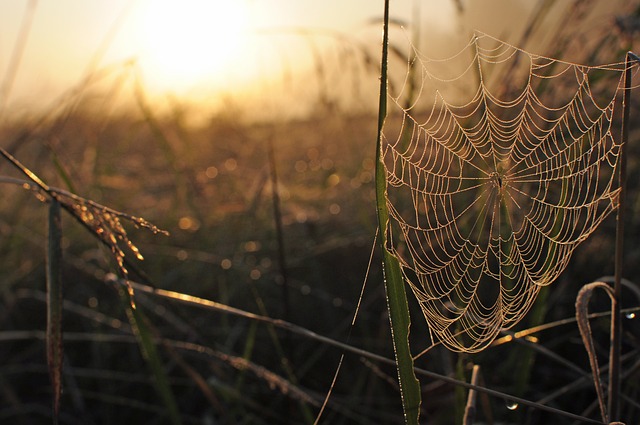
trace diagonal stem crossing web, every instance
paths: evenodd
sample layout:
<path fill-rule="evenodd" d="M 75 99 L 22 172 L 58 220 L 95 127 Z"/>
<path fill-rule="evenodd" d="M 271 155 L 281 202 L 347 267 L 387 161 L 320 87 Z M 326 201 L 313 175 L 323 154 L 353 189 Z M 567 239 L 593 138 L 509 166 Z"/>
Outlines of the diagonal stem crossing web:
<path fill-rule="evenodd" d="M 394 99 L 395 104 L 385 124 L 382 148 L 387 180 L 389 250 L 400 260 L 405 278 L 419 303 L 434 338 L 455 351 L 478 352 L 491 343 L 501 330 L 511 328 L 527 313 L 541 288 L 555 281 L 567 265 L 574 250 L 618 205 L 617 169 L 621 145 L 612 135 L 615 107 L 625 64 L 588 67 L 530 54 L 483 34 L 476 35 L 461 53 L 447 60 L 433 60 L 417 55 L 408 78 L 421 77 L 419 93 L 405 93 L 414 85 L 407 84 Z M 411 106 L 401 104 L 405 97 L 417 99 Z M 460 66 L 461 72 L 451 75 L 453 67 Z"/>

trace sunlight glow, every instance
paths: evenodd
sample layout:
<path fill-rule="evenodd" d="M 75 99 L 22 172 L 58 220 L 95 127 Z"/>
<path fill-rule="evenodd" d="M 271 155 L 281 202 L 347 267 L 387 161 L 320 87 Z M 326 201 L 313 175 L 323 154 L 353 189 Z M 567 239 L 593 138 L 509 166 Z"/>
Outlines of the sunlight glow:
<path fill-rule="evenodd" d="M 246 41 L 249 28 L 249 19 L 248 8 L 245 0 L 147 0 L 135 17 L 140 53 L 139 60 L 142 66 L 146 82 L 153 86 L 169 88 L 179 91 L 192 88 L 200 83 L 220 80 L 223 75 L 228 75 L 235 59 L 242 55 L 243 45 Z"/>

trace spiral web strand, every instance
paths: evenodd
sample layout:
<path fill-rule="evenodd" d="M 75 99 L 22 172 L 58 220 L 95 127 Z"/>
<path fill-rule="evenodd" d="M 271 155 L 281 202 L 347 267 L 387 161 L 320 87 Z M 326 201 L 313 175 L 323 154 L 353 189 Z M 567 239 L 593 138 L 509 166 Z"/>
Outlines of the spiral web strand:
<path fill-rule="evenodd" d="M 566 267 L 575 247 L 587 238 L 608 215 L 617 208 L 619 190 L 616 177 L 620 145 L 612 135 L 612 120 L 624 64 L 590 67 L 563 62 L 531 54 L 482 34 L 475 36 L 461 54 L 439 62 L 418 56 L 412 66 L 423 82 L 418 94 L 402 93 L 393 98 L 395 104 L 385 124 L 382 148 L 387 180 L 387 202 L 390 213 L 387 244 L 402 266 L 403 272 L 427 320 L 432 337 L 454 351 L 477 352 L 488 346 L 502 329 L 511 328 L 527 313 L 541 288 L 553 282 Z M 401 105 L 406 97 L 418 99 L 412 106 Z M 453 65 L 461 66 L 462 71 L 451 77 Z M 596 83 L 609 91 L 592 88 Z"/>

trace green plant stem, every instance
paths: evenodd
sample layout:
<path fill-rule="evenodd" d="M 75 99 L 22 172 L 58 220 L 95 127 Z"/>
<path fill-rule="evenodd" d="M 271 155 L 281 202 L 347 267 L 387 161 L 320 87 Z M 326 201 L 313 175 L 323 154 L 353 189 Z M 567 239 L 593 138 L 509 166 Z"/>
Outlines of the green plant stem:
<path fill-rule="evenodd" d="M 149 324 L 147 318 L 141 310 L 133 307 L 134 303 L 129 288 L 125 286 L 119 286 L 119 291 L 123 306 L 125 310 L 134 335 L 138 344 L 141 353 L 154 379 L 156 389 L 162 400 L 164 406 L 168 415 L 167 422 L 173 425 L 181 425 L 182 423 L 178 406 L 171 388 L 167 374 L 156 345 L 156 339 Z"/>
<path fill-rule="evenodd" d="M 389 218 L 389 214 L 386 203 L 386 173 L 383 161 L 382 146 L 382 133 L 387 111 L 387 77 L 389 22 L 389 0 L 385 0 L 379 100 L 377 141 L 376 148 L 376 174 L 375 178 L 377 211 L 379 232 L 379 245 L 383 254 L 383 264 L 384 278 L 392 337 L 400 387 L 405 423 L 410 424 L 418 424 L 421 400 L 420 386 L 414 372 L 414 365 L 409 343 L 410 317 L 402 272 L 398 261 L 387 248 L 387 226 Z"/>

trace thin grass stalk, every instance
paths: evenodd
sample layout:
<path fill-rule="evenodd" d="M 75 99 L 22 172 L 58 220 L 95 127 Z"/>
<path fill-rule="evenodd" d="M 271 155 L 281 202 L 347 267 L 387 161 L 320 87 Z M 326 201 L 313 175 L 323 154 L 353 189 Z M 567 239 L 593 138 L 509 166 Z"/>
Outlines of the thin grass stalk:
<path fill-rule="evenodd" d="M 75 194 L 77 191 L 70 175 L 68 171 L 67 171 L 54 147 L 47 143 L 51 156 L 51 160 L 55 169 L 69 191 Z"/>
<path fill-rule="evenodd" d="M 380 238 L 379 245 L 383 255 L 383 262 L 384 278 L 391 329 L 401 394 L 405 423 L 417 425 L 420 411 L 421 397 L 419 382 L 415 376 L 413 358 L 411 354 L 409 342 L 410 318 L 403 277 L 398 260 L 387 250 L 387 226 L 389 218 L 389 214 L 386 202 L 386 173 L 383 161 L 382 150 L 382 133 L 387 111 L 387 77 L 388 55 L 389 21 L 389 0 L 385 0 L 384 9 L 383 36 L 381 66 L 377 140 L 376 149 L 376 174 L 375 178 L 377 213 Z"/>
<path fill-rule="evenodd" d="M 96 224 L 83 219 L 70 202 L 65 202 L 65 196 L 76 202 L 94 207 L 98 205 L 75 195 L 50 187 L 35 174 L 5 150 L 0 147 L 0 155 L 6 159 L 28 177 L 32 184 L 47 194 L 50 202 L 49 225 L 49 240 L 47 258 L 47 355 L 53 390 L 54 423 L 57 423 L 61 391 L 62 367 L 62 337 L 61 322 L 62 312 L 61 257 L 61 222 L 60 211 L 63 207 L 96 238 L 112 248 L 116 235 L 108 240 L 98 231 L 106 228 L 95 229 Z M 181 424 L 178 408 L 157 350 L 154 344 L 154 338 L 142 312 L 136 309 L 133 300 L 133 289 L 129 286 L 126 292 L 123 287 L 119 287 L 123 301 L 129 301 L 126 310 L 130 323 L 138 340 L 141 352 L 148 364 L 155 379 L 157 389 L 169 414 L 170 423 L 177 425 Z M 102 206 L 98 207 L 99 211 L 121 217 L 126 217 L 120 213 Z M 124 264 L 127 260 L 123 257 L 120 271 L 126 275 Z M 145 225 L 134 217 L 126 216 L 139 224 Z M 133 244 L 128 246 L 140 255 Z M 122 239 L 126 239 L 126 235 L 121 235 Z M 126 285 L 128 280 L 123 279 Z"/>
<path fill-rule="evenodd" d="M 214 393 L 210 385 L 200 372 L 193 367 L 179 354 L 175 351 L 172 345 L 168 344 L 163 339 L 162 343 L 164 350 L 168 353 L 171 358 L 179 367 L 192 381 L 197 387 L 205 398 L 209 403 L 217 414 L 222 415 L 227 411 L 226 407 L 218 398 Z"/>
<path fill-rule="evenodd" d="M 475 419 L 477 408 L 476 409 L 477 401 L 477 391 L 474 389 L 470 389 L 468 395 L 467 403 L 466 405 L 464 414 L 463 425 L 473 425 Z M 479 379 L 480 365 L 474 365 L 473 367 L 471 381 L 472 385 L 478 385 Z"/>
<path fill-rule="evenodd" d="M 62 303 L 63 305 L 61 270 L 62 256 L 61 240 L 62 236 L 61 217 L 61 210 L 60 203 L 55 199 L 51 199 L 49 211 L 49 222 L 46 276 L 47 292 L 47 327 L 46 336 L 47 360 L 53 395 L 53 423 L 57 425 L 58 421 L 62 389 L 63 353 L 62 326 Z"/>
<path fill-rule="evenodd" d="M 281 204 L 278 183 L 277 164 L 276 164 L 274 143 L 270 136 L 268 139 L 268 153 L 270 173 L 270 177 L 272 189 L 272 203 L 277 242 L 277 256 L 279 269 L 282 282 L 282 316 L 284 320 L 290 321 L 290 300 L 286 259 L 283 227 L 282 223 Z M 290 362 L 293 364 L 293 357 L 292 346 L 289 334 L 287 336 L 283 342 L 284 348 Z"/>
<path fill-rule="evenodd" d="M 351 332 L 355 325 L 359 313 L 365 290 L 372 264 L 378 239 L 378 231 L 376 230 L 372 248 L 370 252 L 369 260 L 357 304 L 351 323 L 351 325 L 347 338 L 347 342 L 349 342 L 351 338 Z M 346 353 L 343 351 L 341 355 L 329 389 L 326 395 L 322 405 L 313 424 L 314 425 L 318 424 L 327 405 L 333 391 L 343 364 Z"/>
<path fill-rule="evenodd" d="M 416 52 L 420 50 L 420 40 L 421 36 L 420 31 L 421 20 L 420 5 L 420 0 L 413 0 L 412 10 L 413 16 L 411 23 L 412 31 L 411 30 L 412 46 L 410 50 L 408 77 L 408 93 L 404 105 L 405 109 L 410 110 L 416 101 L 417 93 L 417 81 L 418 77 L 417 72 L 418 66 L 417 62 L 418 60 Z"/>
<path fill-rule="evenodd" d="M 136 103 L 142 115 L 144 121 L 147 125 L 153 136 L 153 140 L 157 142 L 165 160 L 168 165 L 173 177 L 175 192 L 175 206 L 174 210 L 179 210 L 183 205 L 187 205 L 192 212 L 198 209 L 194 207 L 192 198 L 189 194 L 190 183 L 187 177 L 187 170 L 181 160 L 181 155 L 176 150 L 169 139 L 167 132 L 163 129 L 160 121 L 154 112 L 146 97 L 139 74 L 136 81 L 134 96 Z"/>
<path fill-rule="evenodd" d="M 122 286 L 118 288 L 128 318 L 142 355 L 150 370 L 153 376 L 156 389 L 168 414 L 168 423 L 175 425 L 181 425 L 182 423 L 177 403 L 173 394 L 170 383 L 156 345 L 156 339 L 152 332 L 151 328 L 147 322 L 148 320 L 139 308 L 134 308 L 134 303 L 131 298 L 131 293 Z"/>
<path fill-rule="evenodd" d="M 10 163 L 24 174 L 37 187 L 45 192 L 49 193 L 50 189 L 48 185 L 41 180 L 36 174 L 31 171 L 26 167 L 12 155 L 7 151 L 0 146 L 0 155 L 10 162 Z"/>
<path fill-rule="evenodd" d="M 231 306 L 207 299 L 198 297 L 183 293 L 156 288 L 133 281 L 127 282 L 135 289 L 136 293 L 146 293 L 196 307 L 227 314 L 264 323 L 269 323 L 280 328 L 312 340 L 335 347 L 355 355 L 363 357 L 391 366 L 395 365 L 394 360 L 385 357 L 313 332 L 305 328 L 292 323 L 239 309 Z M 425 377 L 470 389 L 475 389 L 479 392 L 495 397 L 556 414 L 568 418 L 588 423 L 602 424 L 602 422 L 581 416 L 505 393 L 481 386 L 475 386 L 470 383 L 453 378 L 420 368 L 414 367 L 415 373 Z M 127 283 L 121 279 L 107 281 L 110 283 L 126 287 Z M 589 315 L 589 318 L 600 317 L 601 315 L 595 313 Z M 109 276 L 109 279 L 114 279 L 116 276 Z M 571 322 L 576 322 L 574 317 Z"/>
<path fill-rule="evenodd" d="M 612 421 L 619 421 L 619 403 L 621 366 L 620 365 L 622 327 L 620 299 L 621 299 L 624 240 L 624 215 L 626 188 L 626 151 L 628 140 L 630 109 L 631 71 L 632 62 L 636 63 L 637 57 L 629 51 L 626 55 L 624 77 L 624 85 L 622 102 L 623 106 L 623 117 L 621 133 L 619 184 L 620 189 L 616 228 L 615 253 L 614 292 L 612 304 L 611 332 L 610 365 L 608 397 L 608 412 Z"/>
<path fill-rule="evenodd" d="M 452 415 L 453 423 L 458 424 L 464 424 L 464 419 L 466 411 L 467 400 L 468 394 L 465 388 L 459 386 L 455 386 L 453 392 L 453 413 Z M 467 378 L 467 362 L 468 356 L 463 353 L 455 353 L 455 364 L 453 367 L 453 376 L 460 381 L 465 381 Z"/>
<path fill-rule="evenodd" d="M 251 322 L 250 326 L 246 333 L 246 336 L 244 344 L 244 349 L 241 357 L 247 361 L 251 361 L 253 356 L 255 345 L 258 326 L 258 322 Z M 235 380 L 233 387 L 237 393 L 241 393 L 242 389 L 245 384 L 245 378 L 246 374 L 243 372 L 236 375 Z"/>
<path fill-rule="evenodd" d="M 586 423 L 602 425 L 607 425 L 598 420 L 578 415 L 536 402 L 514 396 L 482 386 L 475 386 L 470 383 L 462 381 L 416 367 L 416 373 L 430 378 L 476 390 L 481 393 L 494 397 L 555 414 L 559 416 L 577 421 L 581 424 Z M 289 324 L 292 328 L 286 328 L 298 333 L 345 350 L 357 355 L 388 365 L 393 366 L 394 361 L 383 356 L 318 335 L 314 335 L 311 331 L 301 328 L 295 329 L 295 325 Z M 134 342 L 134 337 L 130 335 L 118 334 L 100 334 L 84 332 L 66 332 L 65 341 L 86 341 L 107 343 L 122 342 Z M 45 331 L 30 330 L 28 331 L 8 331 L 0 332 L 0 341 L 5 341 L 45 339 Z M 187 344 L 196 351 L 204 354 L 211 349 L 207 347 L 203 350 L 200 345 L 183 341 L 163 340 L 177 348 L 183 348 Z M 254 314 L 247 312 L 239 316 L 247 318 Z M 261 320 L 259 315 L 257 320 L 266 321 L 275 319 L 265 317 Z M 164 341 L 157 340 L 158 344 Z M 225 312 L 235 314 L 230 311 Z"/>
<path fill-rule="evenodd" d="M 277 242 L 277 256 L 282 288 L 281 294 L 282 306 L 282 316 L 284 320 L 290 321 L 290 315 L 291 309 L 286 259 L 284 238 L 278 181 L 277 166 L 275 156 L 275 150 L 273 141 L 273 137 L 268 137 L 268 159 L 270 174 L 270 180 L 272 188 L 272 201 L 273 213 Z M 293 347 L 290 332 L 284 335 L 282 346 L 284 357 L 282 361 L 283 366 L 292 379 L 295 366 Z M 292 411 L 291 398 L 286 398 L 285 402 L 287 411 Z M 312 418 L 308 409 L 303 409 L 303 413 L 306 413 L 307 422 L 311 422 Z M 273 327 L 269 329 L 273 332 Z M 275 342 L 278 339 L 274 337 Z"/>
<path fill-rule="evenodd" d="M 280 358 L 282 368 L 287 379 L 294 385 L 298 385 L 298 380 L 295 373 L 295 366 L 288 360 L 291 358 L 293 346 L 291 342 L 291 334 L 286 332 L 284 340 L 290 346 L 284 347 L 281 343 L 275 328 L 270 322 L 266 324 L 269 336 L 273 343 L 277 354 Z M 255 286 L 252 285 L 251 288 L 259 310 L 263 316 L 268 316 L 266 307 Z M 245 356 L 243 356 L 246 360 L 250 360 L 253 345 L 255 342 L 255 330 L 250 331 L 247 336 L 247 347 L 245 351 Z M 313 423 L 313 415 L 307 404 L 301 403 L 298 408 L 305 418 L 306 423 Z M 291 411 L 293 407 L 289 398 L 287 398 L 287 411 Z"/>

